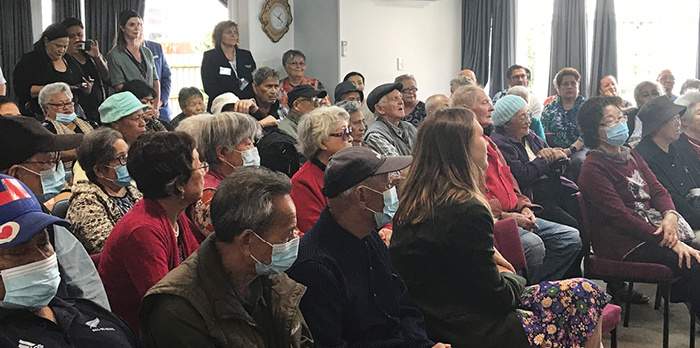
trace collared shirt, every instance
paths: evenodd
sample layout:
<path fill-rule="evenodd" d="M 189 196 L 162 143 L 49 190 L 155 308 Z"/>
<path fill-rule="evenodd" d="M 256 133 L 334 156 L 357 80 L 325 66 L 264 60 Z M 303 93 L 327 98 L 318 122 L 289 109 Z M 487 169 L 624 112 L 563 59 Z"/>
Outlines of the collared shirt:
<path fill-rule="evenodd" d="M 387 248 L 375 230 L 361 240 L 336 223 L 328 208 L 324 208 L 316 224 L 301 238 L 298 259 L 287 272 L 291 278 L 308 287 L 300 305 L 303 314 L 314 336 L 316 346 L 329 347 L 351 346 L 362 347 L 431 347 L 435 344 L 427 338 L 422 315 L 410 302 L 410 298 L 403 280 L 394 268 Z"/>
<path fill-rule="evenodd" d="M 102 348 L 121 347 L 137 347 L 137 339 L 133 331 L 122 319 L 98 305 L 88 300 L 75 300 L 65 301 L 56 297 L 48 304 L 56 317 L 56 322 L 41 317 L 26 309 L 18 309 L 0 308 L 0 346 L 5 347 L 98 347 Z"/>
<path fill-rule="evenodd" d="M 553 144 L 548 145 L 555 147 L 567 148 L 579 139 L 579 133 L 577 121 L 578 116 L 581 106 L 585 99 L 582 95 L 578 95 L 573 106 L 570 110 L 565 110 L 560 97 L 556 96 L 551 102 L 546 105 L 542 113 L 542 124 L 546 132 L 553 133 Z"/>

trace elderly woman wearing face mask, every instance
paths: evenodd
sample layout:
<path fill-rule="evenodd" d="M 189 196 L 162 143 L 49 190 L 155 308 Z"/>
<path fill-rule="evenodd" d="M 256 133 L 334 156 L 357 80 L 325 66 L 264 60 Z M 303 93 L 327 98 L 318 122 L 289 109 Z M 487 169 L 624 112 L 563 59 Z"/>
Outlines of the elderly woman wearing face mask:
<path fill-rule="evenodd" d="M 93 82 L 84 78 L 81 68 L 74 58 L 66 54 L 69 43 L 69 34 L 67 28 L 61 24 L 52 24 L 43 32 L 41 37 L 34 45 L 34 50 L 24 54 L 15 67 L 13 74 L 13 85 L 20 109 L 23 115 L 33 115 L 39 117 L 41 113 L 37 99 L 41 90 L 48 84 L 55 82 L 64 82 L 70 86 L 70 90 L 75 91 L 79 101 L 85 96 L 91 93 Z"/>
<path fill-rule="evenodd" d="M 185 212 L 198 228 L 194 234 L 200 243 L 214 231 L 210 216 L 210 204 L 213 196 L 221 182 L 238 168 L 245 166 L 260 166 L 260 158 L 255 143 L 256 139 L 260 138 L 262 130 L 258 122 L 251 116 L 234 112 L 223 112 L 212 115 L 197 115 L 186 118 L 179 124 L 177 130 L 187 133 L 195 139 L 200 157 L 210 165 L 210 170 L 204 175 L 204 188 L 202 194 L 202 198 Z"/>

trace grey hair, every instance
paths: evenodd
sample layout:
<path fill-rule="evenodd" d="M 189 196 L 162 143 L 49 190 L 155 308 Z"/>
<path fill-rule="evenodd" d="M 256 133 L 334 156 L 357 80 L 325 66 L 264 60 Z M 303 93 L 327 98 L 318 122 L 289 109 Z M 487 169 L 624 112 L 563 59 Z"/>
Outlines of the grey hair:
<path fill-rule="evenodd" d="M 484 92 L 483 89 L 476 85 L 460 86 L 453 94 L 450 100 L 450 107 L 456 107 L 465 106 L 469 108 L 473 107 L 476 102 L 477 97 L 479 91 Z"/>
<path fill-rule="evenodd" d="M 216 232 L 215 236 L 218 241 L 230 243 L 234 238 L 246 230 L 251 230 L 263 237 L 270 228 L 274 226 L 277 221 L 274 200 L 278 197 L 290 194 L 291 190 L 291 182 L 288 176 L 264 167 L 251 166 L 237 169 L 220 183 L 212 199 L 210 207 L 210 213 L 212 224 Z"/>
<path fill-rule="evenodd" d="M 266 80 L 270 77 L 273 77 L 280 81 L 280 76 L 278 72 L 270 67 L 265 66 L 259 68 L 254 71 L 252 75 L 253 81 L 256 85 L 260 86 Z"/>
<path fill-rule="evenodd" d="M 475 85 L 473 79 L 469 78 L 470 77 L 460 75 L 460 76 L 454 78 L 449 82 L 450 87 L 455 86 L 455 87 L 471 85 Z"/>
<path fill-rule="evenodd" d="M 335 104 L 335 105 L 344 109 L 350 115 L 356 112 L 361 110 L 360 108 L 360 104 L 354 101 L 340 101 Z"/>
<path fill-rule="evenodd" d="M 61 92 L 65 93 L 73 101 L 73 94 L 71 90 L 69 85 L 63 82 L 56 82 L 49 84 L 45 85 L 40 91 L 38 97 L 38 102 L 43 112 L 46 113 L 46 106 L 49 102 L 53 94 Z"/>
<path fill-rule="evenodd" d="M 377 120 L 382 119 L 383 119 L 383 117 L 376 108 L 377 105 L 381 106 L 385 106 L 388 101 L 387 95 L 382 96 L 379 101 L 375 104 L 375 110 L 373 114 Z"/>
<path fill-rule="evenodd" d="M 529 91 L 526 87 L 522 86 L 514 86 L 510 88 L 509 88 L 506 94 L 509 95 L 514 95 L 518 96 L 522 98 L 527 102 L 525 103 L 529 103 L 529 95 L 530 95 Z"/>
<path fill-rule="evenodd" d="M 204 160 L 203 154 L 204 154 L 202 146 L 202 137 L 203 127 L 206 120 L 213 115 L 205 113 L 203 114 L 195 115 L 187 117 L 178 124 L 176 131 L 181 131 L 186 133 L 191 136 L 195 141 L 195 147 L 199 154 L 200 160 Z"/>
<path fill-rule="evenodd" d="M 197 87 L 183 87 L 180 91 L 178 95 L 178 102 L 181 108 L 181 109 L 185 109 L 187 106 L 187 101 L 190 97 L 195 96 L 197 96 L 203 99 L 203 95 L 202 94 Z"/>
<path fill-rule="evenodd" d="M 640 107 L 641 101 L 641 89 L 649 85 L 653 85 L 657 90 L 658 91 L 660 96 L 666 94 L 665 90 L 663 88 L 659 82 L 655 81 L 643 81 L 635 86 L 634 91 L 634 97 L 637 107 Z"/>
<path fill-rule="evenodd" d="M 401 83 L 405 80 L 410 79 L 416 82 L 416 80 L 414 76 L 410 74 L 402 74 L 404 75 L 397 76 L 395 79 L 394 83 Z"/>
<path fill-rule="evenodd" d="M 114 159 L 115 154 L 114 143 L 119 139 L 123 139 L 122 134 L 110 127 L 100 127 L 85 135 L 81 144 L 77 149 L 77 158 L 78 162 L 88 178 L 92 183 L 97 183 L 97 176 L 94 170 L 94 166 L 105 166 Z"/>
<path fill-rule="evenodd" d="M 335 105 L 330 107 L 321 107 L 314 110 L 310 113 L 302 118 L 298 126 L 299 150 L 303 155 L 309 159 L 313 158 L 320 150 L 320 146 L 330 138 L 329 134 L 334 133 L 339 122 L 343 121 L 347 124 L 349 117 L 349 113 L 342 108 Z"/>
<path fill-rule="evenodd" d="M 222 147 L 229 152 L 233 151 L 239 144 L 247 139 L 254 141 L 261 136 L 262 131 L 260 125 L 253 117 L 241 113 L 231 112 L 224 112 L 213 115 L 195 116 L 187 118 L 181 122 L 187 121 L 192 118 L 197 117 L 191 122 L 194 124 L 184 123 L 185 129 L 181 129 L 182 123 L 178 126 L 177 130 L 181 130 L 186 132 L 195 138 L 200 155 L 212 166 L 219 165 L 221 161 L 218 157 L 217 148 Z"/>
<path fill-rule="evenodd" d="M 684 120 L 689 120 L 695 112 L 697 106 L 700 101 L 700 90 L 696 89 L 689 89 L 682 95 L 674 101 L 676 105 L 686 106 L 686 110 L 680 119 Z"/>
<path fill-rule="evenodd" d="M 681 95 L 685 94 L 687 90 L 694 89 L 700 89 L 700 80 L 696 79 L 688 79 L 682 84 L 680 92 Z"/>

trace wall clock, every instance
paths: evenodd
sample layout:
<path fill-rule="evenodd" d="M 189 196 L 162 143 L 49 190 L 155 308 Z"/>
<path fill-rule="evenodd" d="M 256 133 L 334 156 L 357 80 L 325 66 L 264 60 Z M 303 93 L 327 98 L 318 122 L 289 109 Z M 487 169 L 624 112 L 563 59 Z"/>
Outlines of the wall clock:
<path fill-rule="evenodd" d="M 262 25 L 262 29 L 271 40 L 273 42 L 277 42 L 287 33 L 292 22 L 292 15 L 290 6 L 288 0 L 266 0 L 264 4 L 259 18 Z"/>

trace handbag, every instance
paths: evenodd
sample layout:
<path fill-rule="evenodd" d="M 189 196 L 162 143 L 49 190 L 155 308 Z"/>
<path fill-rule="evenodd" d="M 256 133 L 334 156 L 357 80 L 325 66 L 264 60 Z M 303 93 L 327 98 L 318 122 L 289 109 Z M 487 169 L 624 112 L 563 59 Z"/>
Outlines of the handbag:
<path fill-rule="evenodd" d="M 638 208 L 631 212 L 637 217 L 645 221 L 655 227 L 658 228 L 664 216 L 657 210 L 653 208 L 647 210 L 637 207 Z M 678 226 L 679 240 L 684 242 L 693 240 L 696 238 L 696 234 L 685 219 L 678 213 Z"/>

